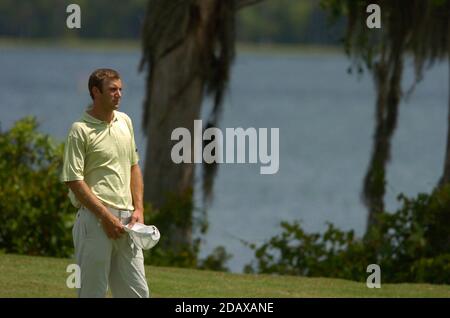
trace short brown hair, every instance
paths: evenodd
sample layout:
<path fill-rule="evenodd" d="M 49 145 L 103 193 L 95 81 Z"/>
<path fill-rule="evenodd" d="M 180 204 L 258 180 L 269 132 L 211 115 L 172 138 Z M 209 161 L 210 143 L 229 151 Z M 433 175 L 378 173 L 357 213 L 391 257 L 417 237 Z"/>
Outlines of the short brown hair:
<path fill-rule="evenodd" d="M 96 70 L 90 75 L 88 85 L 90 95 L 93 100 L 94 98 L 92 91 L 93 87 L 97 87 L 102 93 L 102 88 L 104 79 L 113 79 L 117 80 L 121 78 L 118 72 L 112 69 L 102 68 L 103 69 L 98 69 Z"/>

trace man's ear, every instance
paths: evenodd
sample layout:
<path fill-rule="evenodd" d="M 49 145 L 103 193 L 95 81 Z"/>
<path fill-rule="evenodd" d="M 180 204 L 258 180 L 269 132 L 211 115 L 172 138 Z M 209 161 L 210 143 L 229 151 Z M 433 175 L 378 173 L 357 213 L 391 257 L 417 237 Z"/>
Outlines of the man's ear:
<path fill-rule="evenodd" d="M 97 95 L 102 94 L 102 93 L 98 87 L 94 86 L 92 89 L 92 93 L 94 97 Z"/>

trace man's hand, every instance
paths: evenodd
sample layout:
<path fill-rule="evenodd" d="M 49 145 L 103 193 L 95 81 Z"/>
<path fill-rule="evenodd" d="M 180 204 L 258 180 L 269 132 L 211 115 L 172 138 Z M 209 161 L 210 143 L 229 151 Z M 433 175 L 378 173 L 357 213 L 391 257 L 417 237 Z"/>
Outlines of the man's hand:
<path fill-rule="evenodd" d="M 136 222 L 144 224 L 144 211 L 141 209 L 135 209 L 131 217 L 131 219 L 127 226 L 127 227 L 132 228 L 133 226 Z"/>
<path fill-rule="evenodd" d="M 112 215 L 109 215 L 101 220 L 103 228 L 105 232 L 110 239 L 118 239 L 125 232 L 124 227 L 118 219 Z"/>
<path fill-rule="evenodd" d="M 124 227 L 118 219 L 111 214 L 108 210 L 102 203 L 92 192 L 84 180 L 77 180 L 73 181 L 65 182 L 73 192 L 82 205 L 87 208 L 90 212 L 94 213 L 97 218 L 100 219 L 104 230 L 107 236 L 112 239 L 116 239 L 120 237 L 121 234 L 125 232 Z"/>

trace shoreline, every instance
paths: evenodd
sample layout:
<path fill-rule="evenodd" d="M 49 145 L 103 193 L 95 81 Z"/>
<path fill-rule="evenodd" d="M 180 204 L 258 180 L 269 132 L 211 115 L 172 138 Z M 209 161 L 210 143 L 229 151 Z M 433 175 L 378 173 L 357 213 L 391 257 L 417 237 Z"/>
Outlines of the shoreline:
<path fill-rule="evenodd" d="M 61 39 L 63 40 L 52 39 L 8 38 L 0 37 L 0 49 L 5 48 L 18 48 L 22 47 L 41 48 L 51 48 L 74 49 L 94 51 L 99 50 L 109 50 L 131 52 L 141 52 L 141 44 L 140 40 L 120 39 L 115 40 L 107 39 Z M 267 54 L 296 55 L 309 54 L 318 54 L 322 55 L 337 54 L 344 54 L 343 48 L 340 46 L 325 45 L 307 44 L 300 43 L 296 44 L 270 43 L 252 43 L 236 42 L 236 53 Z"/>

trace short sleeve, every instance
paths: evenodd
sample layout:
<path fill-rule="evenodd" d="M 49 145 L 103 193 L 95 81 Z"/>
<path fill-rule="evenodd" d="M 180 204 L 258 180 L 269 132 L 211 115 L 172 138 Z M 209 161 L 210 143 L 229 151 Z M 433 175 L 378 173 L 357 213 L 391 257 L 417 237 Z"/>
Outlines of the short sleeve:
<path fill-rule="evenodd" d="M 131 135 L 131 164 L 132 166 L 138 163 L 139 159 L 139 156 L 137 147 L 135 141 L 133 125 L 132 126 L 131 120 L 129 120 L 129 124 Z"/>
<path fill-rule="evenodd" d="M 84 173 L 85 151 L 85 147 L 84 143 L 82 139 L 73 135 L 69 135 L 66 142 L 64 149 L 63 167 L 60 179 L 62 183 L 63 182 L 79 180 L 84 180 Z"/>

